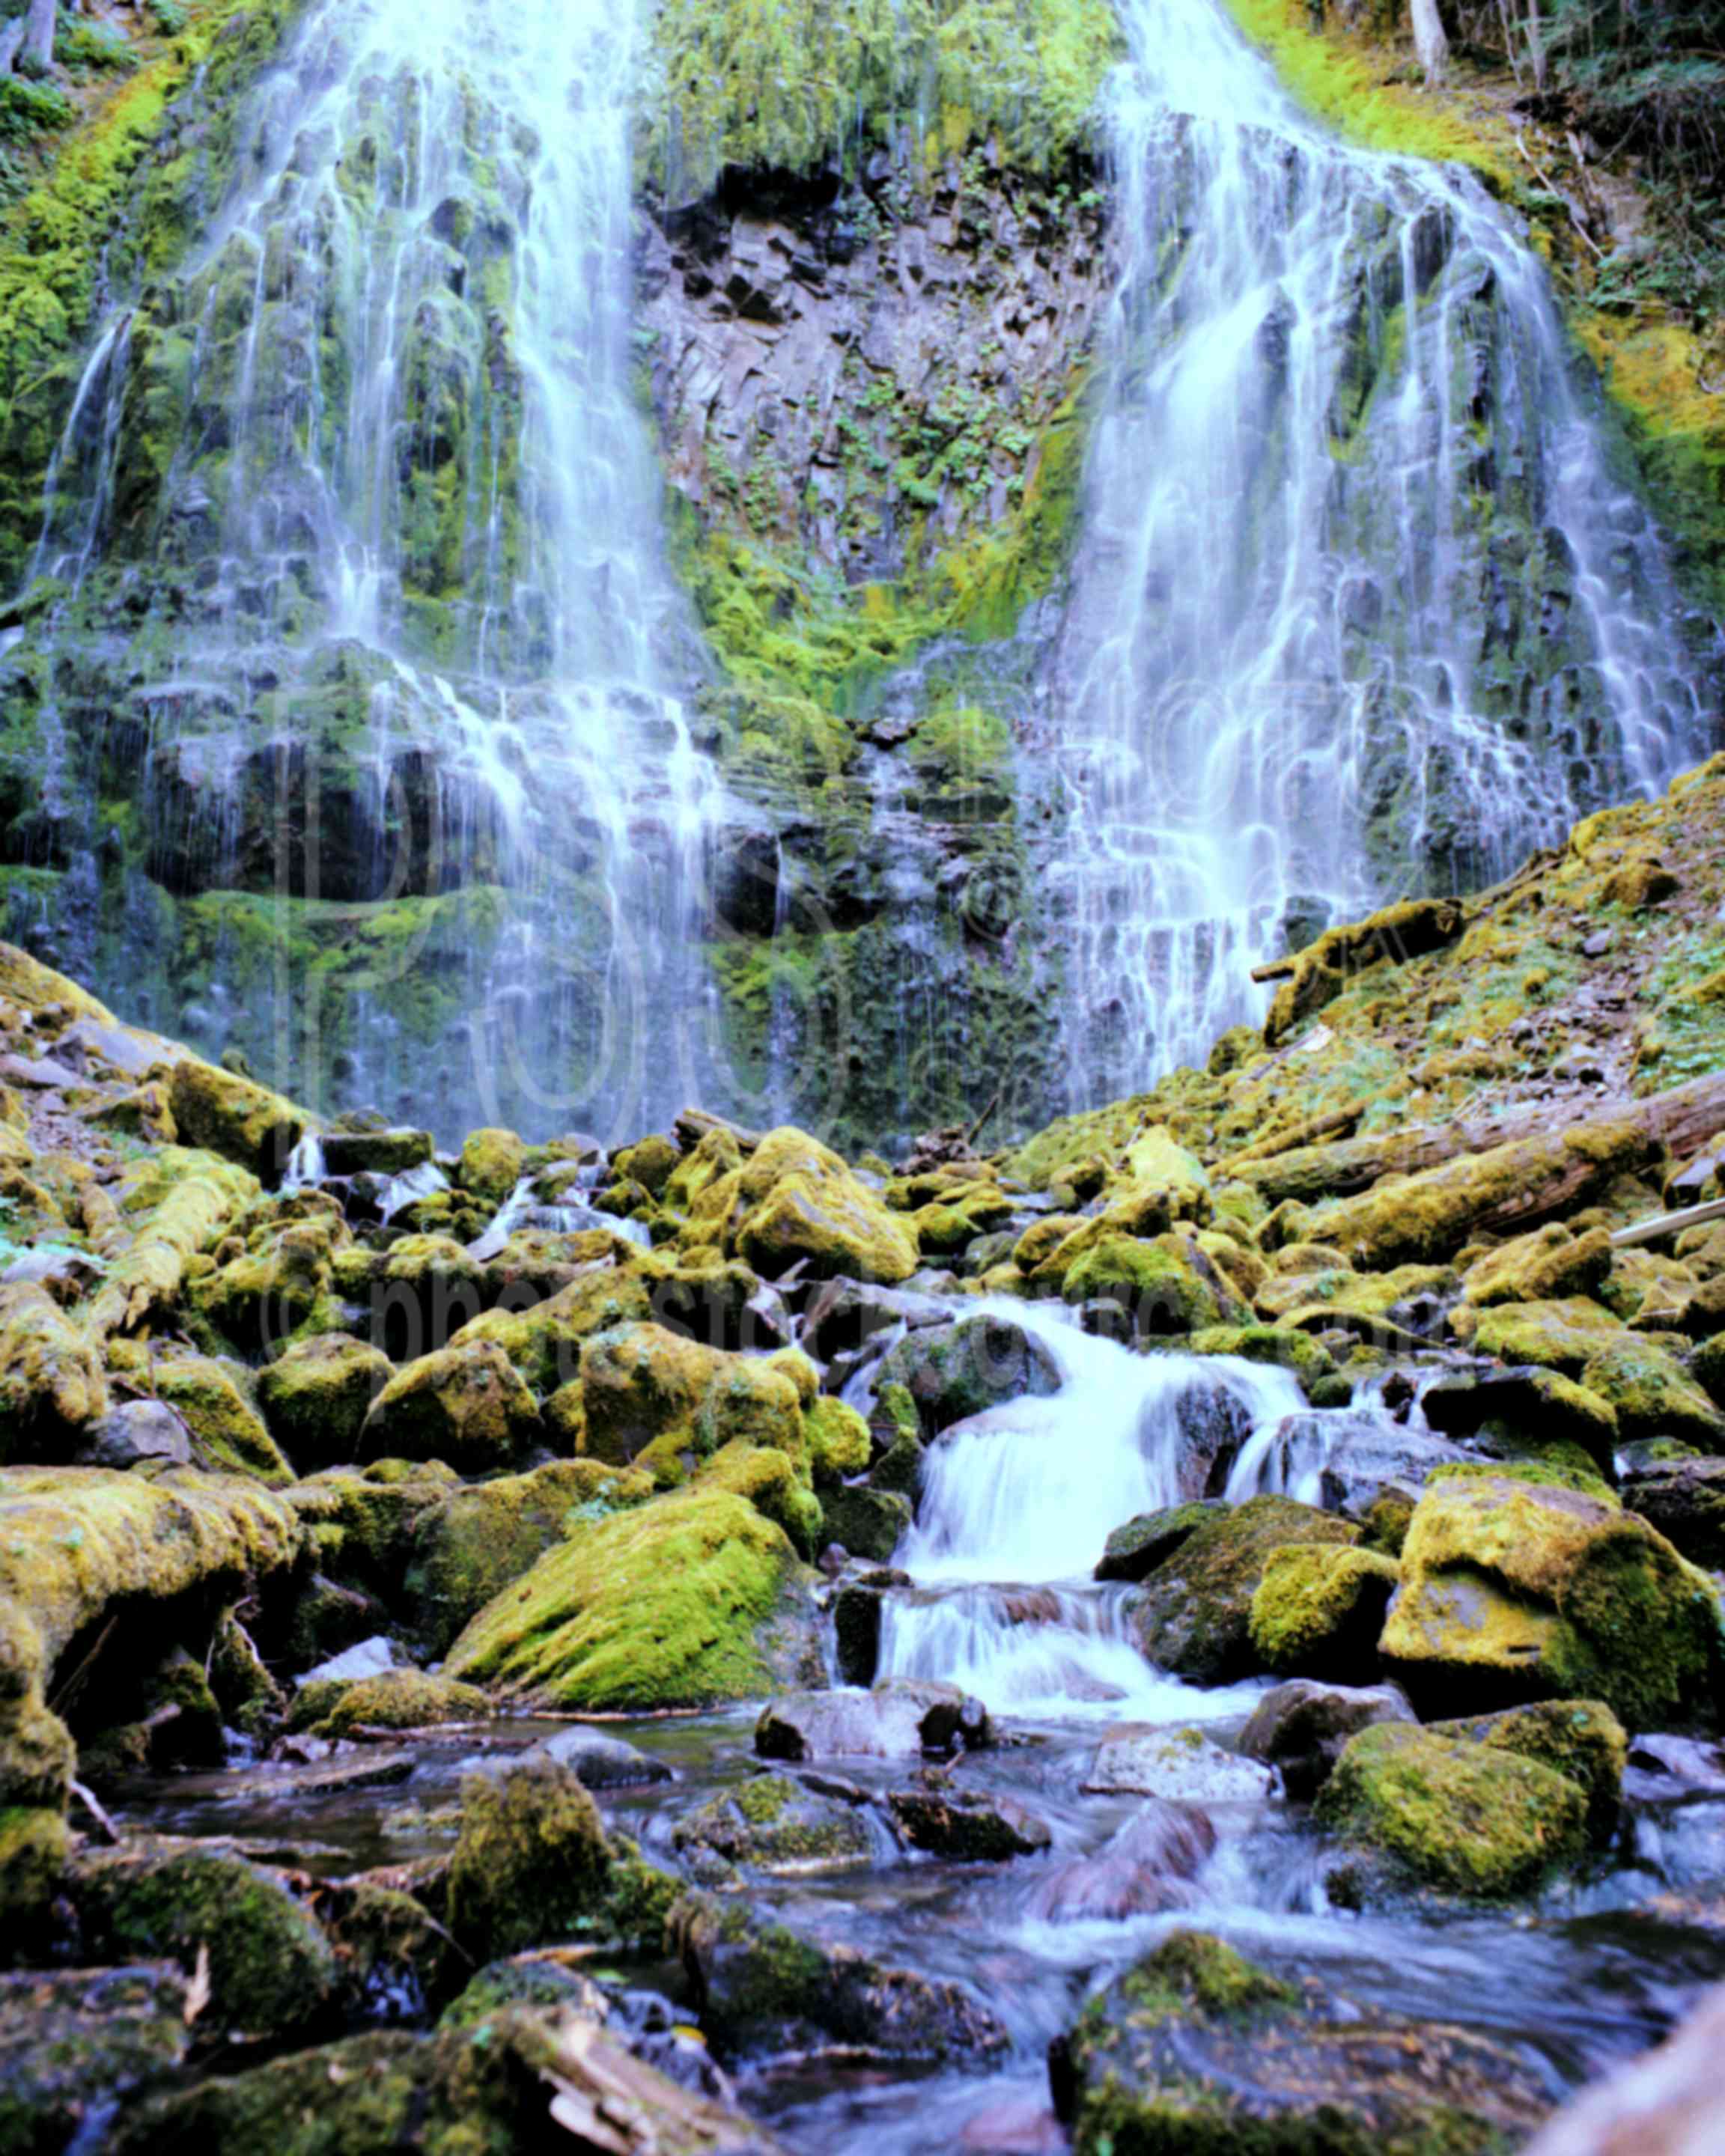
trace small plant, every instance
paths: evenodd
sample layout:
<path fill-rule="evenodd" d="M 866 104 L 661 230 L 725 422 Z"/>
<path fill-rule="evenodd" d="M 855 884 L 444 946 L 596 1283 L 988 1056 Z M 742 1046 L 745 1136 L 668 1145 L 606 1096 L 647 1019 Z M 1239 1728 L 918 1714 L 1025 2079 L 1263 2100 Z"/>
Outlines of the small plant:
<path fill-rule="evenodd" d="M 54 59 L 75 80 L 85 80 L 99 74 L 131 71 L 137 64 L 136 56 L 126 38 L 111 25 L 74 18 L 63 19 L 55 33 Z"/>
<path fill-rule="evenodd" d="M 73 105 L 63 90 L 54 85 L 15 75 L 0 79 L 0 143 L 22 143 L 44 134 L 60 131 L 72 125 L 74 116 Z"/>

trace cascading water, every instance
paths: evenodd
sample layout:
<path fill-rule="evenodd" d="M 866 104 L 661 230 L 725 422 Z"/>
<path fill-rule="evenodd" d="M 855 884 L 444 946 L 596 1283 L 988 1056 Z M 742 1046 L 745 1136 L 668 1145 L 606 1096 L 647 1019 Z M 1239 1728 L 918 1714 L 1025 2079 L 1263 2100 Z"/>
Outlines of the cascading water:
<path fill-rule="evenodd" d="M 712 783 L 678 697 L 694 648 L 660 547 L 658 476 L 631 382 L 633 8 L 588 0 L 323 0 L 247 108 L 227 197 L 182 271 L 117 305 L 99 336 L 51 475 L 36 572 L 69 587 L 49 635 L 84 644 L 62 675 L 112 677 L 115 621 L 130 630 L 113 757 L 137 757 L 155 878 L 198 904 L 197 947 L 166 973 L 193 981 L 187 1005 L 151 1014 L 208 1046 L 242 1045 L 275 1081 L 313 1093 L 335 1048 L 341 1092 L 459 1128 L 484 1114 L 531 1132 L 595 1122 L 629 1132 L 724 1085 L 697 1040 L 704 987 L 696 958 Z M 150 978 L 162 930 L 138 908 L 100 947 L 74 954 L 99 983 Z"/>
<path fill-rule="evenodd" d="M 1150 1668 L 1129 1632 L 1127 1588 L 1093 1583 L 1091 1576 L 1111 1532 L 1127 1520 L 1191 1496 L 1193 1435 L 1221 1419 L 1228 1431 L 1222 1455 L 1302 1411 L 1304 1398 L 1289 1372 L 1231 1358 L 1134 1354 L 1114 1342 L 1086 1336 L 1071 1319 L 1034 1306 L 999 1305 L 999 1314 L 1032 1335 L 1055 1361 L 1062 1383 L 1052 1398 L 1024 1398 L 978 1417 L 930 1449 L 914 1525 L 893 1558 L 917 1585 L 889 1597 L 883 1614 L 880 1673 L 959 1682 L 995 1708 L 1067 1713 L 1088 1708 L 1153 1718 L 1224 1715 L 1240 1707 L 1242 1696 L 1224 1691 L 1199 1696 Z"/>
<path fill-rule="evenodd" d="M 1683 613 L 1647 512 L 1612 470 L 1598 391 L 1568 350 L 1542 269 L 1471 175 L 1343 146 L 1299 115 L 1214 0 L 1123 0 L 1131 53 L 1107 102 L 1123 264 L 1106 334 L 1104 404 L 1090 463 L 1083 553 L 1057 664 L 1064 836 L 1055 868 L 1056 941 L 1067 953 L 1065 1066 L 1071 1106 L 1114 1097 L 1205 1051 L 1219 1030 L 1262 1011 L 1250 969 L 1284 947 L 1409 889 L 1471 887 L 1503 871 L 1603 800 L 1655 788 L 1706 748 L 1700 670 L 1686 658 Z"/>

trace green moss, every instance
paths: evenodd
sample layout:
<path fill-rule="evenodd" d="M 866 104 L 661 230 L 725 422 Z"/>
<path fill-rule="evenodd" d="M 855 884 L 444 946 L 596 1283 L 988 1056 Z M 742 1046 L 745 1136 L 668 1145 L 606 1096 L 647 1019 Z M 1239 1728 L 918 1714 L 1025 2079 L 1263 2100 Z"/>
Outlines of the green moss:
<path fill-rule="evenodd" d="M 1541 1761 L 1403 1724 L 1384 1724 L 1361 1732 L 1349 1741 L 1317 1802 L 1323 1823 L 1393 1859 L 1411 1879 L 1469 1897 L 1500 1898 L 1534 1889 L 1553 1870 L 1577 1861 L 1584 1849 L 1587 1803 L 1582 1789 Z"/>
<path fill-rule="evenodd" d="M 695 1485 L 630 1512 L 579 1528 L 473 1620 L 449 1655 L 450 1674 L 488 1685 L 509 1701 L 583 1710 L 707 1704 L 757 1696 L 771 1687 L 771 1660 L 762 1635 L 772 1625 L 794 1573 L 795 1554 L 785 1533 L 742 1496 Z"/>
<path fill-rule="evenodd" d="M 870 1853 L 870 1835 L 861 1812 L 840 1799 L 819 1797 L 785 1775 L 760 1774 L 722 1792 L 677 1823 L 672 1845 L 680 1851 L 707 1850 L 726 1860 L 773 1871 L 797 1871 L 867 1864 Z"/>
<path fill-rule="evenodd" d="M 448 1874 L 448 1912 L 450 1928 L 466 1949 L 480 1960 L 603 1928 L 610 1887 L 611 1853 L 594 1801 L 574 1774 L 547 1758 L 530 1758 L 495 1778 L 472 1775 L 463 1782 L 461 1829 Z"/>
<path fill-rule="evenodd" d="M 1311 1676 L 1338 1683 L 1369 1682 L 1378 1673 L 1378 1640 L 1388 1604 L 1400 1579 L 1395 1563 L 1365 1549 L 1312 1545 L 1271 1551 L 1251 1604 L 1250 1628 L 1253 1645 L 1269 1667 L 1281 1674 Z"/>
<path fill-rule="evenodd" d="M 1596 1840 L 1606 1839 L 1615 1825 L 1620 1807 L 1622 1779 L 1628 1753 L 1628 1735 L 1609 1708 L 1597 1702 L 1565 1700 L 1538 1703 L 1491 1715 L 1431 1725 L 1435 1734 L 1463 1741 L 1483 1743 L 1541 1762 L 1572 1781 L 1587 1794 L 1589 1830 Z"/>
<path fill-rule="evenodd" d="M 1135 2011 L 1153 2018 L 1174 2017 L 1194 2010 L 1207 2016 L 1239 2017 L 1261 2007 L 1297 2005 L 1300 1994 L 1293 1986 L 1273 1978 L 1213 1935 L 1178 1931 L 1132 1969 L 1122 1983 L 1122 1993 Z"/>
<path fill-rule="evenodd" d="M 70 1836 L 64 1820 L 58 1810 L 0 1806 L 0 1934 L 5 1940 L 4 1958 L 20 1952 L 28 1954 L 46 1933 L 53 1902 L 61 1887 L 70 1852 Z"/>
<path fill-rule="evenodd" d="M 491 1712 L 489 1697 L 478 1688 L 413 1670 L 398 1669 L 355 1681 L 327 1681 L 303 1687 L 295 1699 L 290 1727 L 328 1738 L 347 1738 L 366 1729 L 407 1730 L 487 1718 Z"/>
<path fill-rule="evenodd" d="M 813 1476 L 817 1487 L 832 1485 L 866 1471 L 871 1456 L 868 1425 L 859 1412 L 835 1398 L 824 1394 L 803 1412 Z"/>

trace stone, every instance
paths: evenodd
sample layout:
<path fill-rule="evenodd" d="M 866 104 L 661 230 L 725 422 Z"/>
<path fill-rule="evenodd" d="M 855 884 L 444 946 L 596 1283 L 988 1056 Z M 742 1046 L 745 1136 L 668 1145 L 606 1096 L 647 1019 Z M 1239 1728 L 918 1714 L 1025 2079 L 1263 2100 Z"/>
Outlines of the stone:
<path fill-rule="evenodd" d="M 337 1178 L 367 1173 L 393 1178 L 432 1162 L 434 1147 L 430 1133 L 410 1128 L 393 1127 L 371 1131 L 345 1131 L 336 1127 L 324 1132 L 321 1142 L 326 1175 Z"/>
<path fill-rule="evenodd" d="M 473 1618 L 449 1651 L 447 1674 L 485 1686 L 509 1704 L 589 1712 L 708 1705 L 758 1697 L 821 1666 L 813 1606 L 788 1537 L 746 1496 L 696 1481 L 645 1504 L 580 1523 Z"/>
<path fill-rule="evenodd" d="M 1613 1408 L 1624 1440 L 1665 1437 L 1686 1442 L 1709 1452 L 1725 1452 L 1725 1415 L 1675 1356 L 1651 1339 L 1627 1334 L 1622 1340 L 1597 1352 L 1583 1368 L 1582 1383 Z"/>
<path fill-rule="evenodd" d="M 852 1556 L 883 1564 L 890 1563 L 903 1536 L 911 1526 L 914 1515 L 911 1501 L 900 1492 L 864 1486 L 848 1486 L 823 1491 L 821 1501 L 827 1532 Z"/>
<path fill-rule="evenodd" d="M 1589 1830 L 1596 1842 L 1608 1840 L 1620 1816 L 1629 1745 L 1626 1732 L 1609 1709 L 1598 1702 L 1566 1700 L 1543 1702 L 1495 1713 L 1428 1725 L 1435 1735 L 1485 1744 L 1540 1762 L 1563 1775 L 1582 1789 L 1587 1799 Z"/>
<path fill-rule="evenodd" d="M 1298 1677 L 1276 1686 L 1260 1701 L 1239 1737 L 1240 1752 L 1278 1770 L 1287 1794 L 1296 1800 L 1309 1799 L 1327 1779 L 1348 1741 L 1361 1730 L 1384 1722 L 1414 1723 L 1415 1717 L 1404 1696 L 1392 1684 L 1353 1689 Z"/>
<path fill-rule="evenodd" d="M 865 1818 L 857 1804 L 819 1792 L 787 1775 L 765 1772 L 727 1789 L 678 1820 L 672 1832 L 672 1847 L 687 1857 L 698 1851 L 773 1876 L 790 1876 L 869 1866 L 874 1846 Z"/>
<path fill-rule="evenodd" d="M 1358 2008 L 1312 1984 L 1280 1980 L 1210 1935 L 1179 1931 L 1102 1990 L 1050 2050 L 1050 2082 L 1057 2114 L 1070 2126 L 1077 2156 L 1105 2156 L 1108 2149 L 1203 2153 L 1402 2150 L 1482 2156 L 1518 2143 L 1549 2108 L 1543 2082 L 1512 2047 L 1451 2026 L 1399 2021 Z"/>
<path fill-rule="evenodd" d="M 968 2066 L 1008 2049 L 1008 2035 L 995 2016 L 962 1986 L 885 1965 L 853 1949 L 799 1934 L 737 1902 L 689 1895 L 673 1908 L 669 1924 L 702 2025 L 723 2059 L 756 2051 L 816 2050 L 835 2046 L 889 2058 L 953 2059 Z"/>
<path fill-rule="evenodd" d="M 919 1264 L 916 1239 L 907 1223 L 851 1173 L 839 1157 L 803 1132 L 788 1127 L 768 1133 L 742 1167 L 711 1185 L 694 1200 L 685 1243 L 707 1237 L 741 1258 L 764 1278 L 775 1281 L 797 1265 L 812 1279 L 848 1278 L 894 1286 L 911 1277 Z"/>
<path fill-rule="evenodd" d="M 1208 1808 L 1215 1804 L 1260 1803 L 1274 1792 L 1276 1777 L 1264 1763 L 1225 1750 L 1196 1727 L 1123 1722 L 1106 1730 L 1081 1787 L 1088 1794 L 1132 1794 Z"/>
<path fill-rule="evenodd" d="M 516 1132 L 488 1127 L 469 1133 L 464 1142 L 454 1180 L 459 1188 L 495 1209 L 509 1199 L 525 1172 L 527 1149 Z"/>
<path fill-rule="evenodd" d="M 170 1082 L 170 1101 L 174 1123 L 182 1142 L 232 1160 L 269 1184 L 278 1183 L 293 1151 L 311 1127 L 311 1116 L 291 1102 L 242 1076 L 187 1056 L 174 1063 Z"/>
<path fill-rule="evenodd" d="M 109 1405 L 100 1356 L 40 1285 L 27 1282 L 0 1287 L 0 1466 L 13 1460 L 39 1461 L 67 1458 Z"/>
<path fill-rule="evenodd" d="M 1388 1722 L 1366 1729 L 1348 1740 L 1317 1799 L 1317 1815 L 1326 1827 L 1386 1861 L 1391 1880 L 1470 1898 L 1500 1899 L 1532 1892 L 1554 1872 L 1578 1862 L 1585 1852 L 1588 1800 L 1580 1786 L 1543 1762 L 1496 1747 Z"/>
<path fill-rule="evenodd" d="M 594 1800 L 573 1771 L 547 1758 L 530 1756 L 500 1776 L 469 1775 L 462 1783 L 459 1834 L 450 1861 L 447 1891 L 448 1926 L 466 1951 L 477 1960 L 580 1936 L 597 1927 L 608 1938 L 608 1906 L 612 1887 L 612 1852 Z"/>
<path fill-rule="evenodd" d="M 557 1732 L 539 1747 L 551 1759 L 576 1774 L 587 1789 L 598 1791 L 647 1786 L 671 1781 L 675 1778 L 670 1766 L 624 1740 L 588 1728 L 574 1728 Z"/>
<path fill-rule="evenodd" d="M 777 1450 L 801 1466 L 808 1460 L 799 1386 L 776 1358 L 729 1354 L 655 1324 L 629 1324 L 593 1336 L 583 1347 L 578 1385 L 586 1455 L 613 1467 L 638 1466 L 662 1481 L 680 1480 L 688 1466 L 709 1458 L 735 1439 Z"/>
<path fill-rule="evenodd" d="M 116 1849 L 85 1851 L 74 1867 L 72 1890 L 82 1925 L 85 1951 L 117 1960 L 169 1959 L 191 1970 L 207 1950 L 212 2024 L 255 2037 L 281 2039 L 305 2033 L 328 2017 L 339 1989 L 340 1969 L 331 1942 L 280 1872 L 221 1845 L 132 1835 Z"/>
<path fill-rule="evenodd" d="M 1554 1223 L 1502 1244 L 1475 1261 L 1462 1276 L 1462 1292 L 1468 1301 L 1480 1307 L 1499 1303 L 1531 1303 L 1574 1296 L 1598 1296 L 1610 1273 L 1613 1253 L 1609 1233 L 1595 1228 L 1577 1235 L 1563 1224 Z"/>
<path fill-rule="evenodd" d="M 1617 1411 L 1598 1394 L 1549 1368 L 1529 1366 L 1496 1370 L 1486 1369 L 1440 1378 L 1420 1394 L 1420 1408 L 1431 1428 L 1450 1437 L 1476 1440 L 1487 1435 L 1511 1445 L 1537 1449 L 1558 1441 L 1577 1446 L 1609 1476 L 1620 1435 Z"/>
<path fill-rule="evenodd" d="M 258 1397 L 273 1436 L 304 1472 L 353 1461 L 358 1457 L 360 1436 L 371 1407 L 394 1374 L 388 1359 L 380 1350 L 347 1334 L 331 1333 L 296 1341 L 259 1374 Z"/>
<path fill-rule="evenodd" d="M 1058 1366 L 1047 1349 L 1022 1327 L 1001 1317 L 981 1315 L 948 1327 L 921 1328 L 909 1332 L 882 1360 L 876 1378 L 877 1389 L 896 1383 L 903 1385 L 915 1405 L 923 1435 L 929 1439 L 955 1424 L 1018 1398 L 1050 1396 L 1059 1391 L 1061 1381 Z"/>
<path fill-rule="evenodd" d="M 773 1701 L 763 1710 L 755 1732 L 755 1749 L 763 1758 L 795 1761 L 847 1756 L 900 1758 L 978 1748 L 993 1742 L 990 1720 L 982 1705 L 951 1684 L 900 1680 L 876 1686 L 871 1691 L 806 1692 Z"/>
<path fill-rule="evenodd" d="M 345 1739 L 370 1730 L 408 1731 L 448 1723 L 488 1719 L 491 1707 L 486 1694 L 475 1687 L 411 1669 L 390 1668 L 353 1679 L 306 1679 L 297 1689 L 290 1717 L 290 1728 L 327 1738 Z"/>
<path fill-rule="evenodd" d="M 1713 1585 L 1651 1527 L 1609 1499 L 1542 1479 L 1543 1470 L 1440 1471 L 1416 1507 L 1401 1557 L 1403 1586 L 1389 1611 L 1380 1645 L 1387 1665 L 1422 1709 L 1503 1705 L 1553 1696 L 1599 1699 L 1634 1728 L 1657 1727 L 1705 1694 L 1715 1662 L 1719 1603 Z"/>
<path fill-rule="evenodd" d="M 1725 1458 L 1697 1458 L 1658 1465 L 1625 1476 L 1621 1492 L 1625 1507 L 1643 1517 L 1691 1562 L 1712 1573 L 1725 1572 Z"/>
<path fill-rule="evenodd" d="M 391 1458 L 444 1461 L 462 1473 L 480 1474 L 516 1466 L 542 1435 L 536 1402 L 501 1348 L 485 1341 L 438 1350 L 398 1371 L 372 1402 L 360 1434 L 359 1450 L 362 1460 Z"/>
<path fill-rule="evenodd" d="M 149 1963 L 110 1969 L 90 1969 L 0 1975 L 0 2147 L 23 2155 L 75 2147 L 80 2129 L 121 2109 L 177 2076 L 189 2051 L 193 2031 L 186 2012 L 187 1979 L 183 1971 L 167 1963 Z"/>
<path fill-rule="evenodd" d="M 1137 1517 L 1111 1532 L 1092 1576 L 1098 1581 L 1138 1582 L 1147 1577 L 1214 1514 L 1224 1509 L 1222 1500 L 1196 1500 Z"/>
<path fill-rule="evenodd" d="M 1378 1673 L 1378 1643 L 1390 1599 L 1400 1583 L 1398 1564 L 1379 1554 L 1358 1548 L 1307 1544 L 1271 1551 L 1250 1605 L 1250 1626 L 1252 1645 L 1268 1667 L 1283 1676 L 1308 1676 L 1340 1685 L 1369 1684 Z"/>
<path fill-rule="evenodd" d="M 191 1440 L 185 1424 L 170 1406 L 157 1399 L 125 1400 L 86 1429 L 78 1450 L 78 1464 L 102 1468 L 123 1469 L 152 1461 L 182 1466 L 191 1464 Z"/>
<path fill-rule="evenodd" d="M 1196 1898 L 1194 1882 L 1215 1848 L 1217 1833 L 1206 1812 L 1194 1805 L 1150 1799 L 1140 1804 L 1127 1820 L 1095 1854 L 1064 1863 L 1049 1871 L 1034 1888 L 1032 1912 L 1048 1922 L 1119 1921 L 1188 1906 Z"/>
<path fill-rule="evenodd" d="M 906 1842 L 931 1854 L 960 1861 L 996 1862 L 1044 1851 L 1051 1847 L 1052 1834 L 1046 1822 L 1014 1798 L 954 1789 L 943 1784 L 938 1787 L 891 1791 L 886 1800 L 893 1821 Z"/>
<path fill-rule="evenodd" d="M 1264 1494 L 1209 1516 L 1147 1576 L 1130 1618 L 1133 1636 L 1147 1659 L 1158 1666 L 1204 1685 L 1222 1685 L 1251 1674 L 1258 1665 L 1250 1635 L 1251 1603 L 1271 1550 L 1298 1543 L 1351 1544 L 1359 1540 L 1358 1527 L 1290 1499 Z"/>

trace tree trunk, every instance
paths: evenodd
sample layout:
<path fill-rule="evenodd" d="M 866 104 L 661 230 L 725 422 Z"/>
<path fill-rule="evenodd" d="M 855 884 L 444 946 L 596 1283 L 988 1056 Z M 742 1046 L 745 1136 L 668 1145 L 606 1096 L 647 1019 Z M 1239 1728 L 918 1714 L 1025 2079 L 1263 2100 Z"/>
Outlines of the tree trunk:
<path fill-rule="evenodd" d="M 1445 73 L 1449 54 L 1448 43 L 1435 0 L 1409 0 L 1411 21 L 1417 55 L 1429 85 L 1440 82 Z"/>
<path fill-rule="evenodd" d="M 39 69 L 46 69 L 52 63 L 54 39 L 57 0 L 30 0 L 21 59 Z"/>

